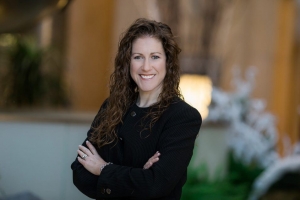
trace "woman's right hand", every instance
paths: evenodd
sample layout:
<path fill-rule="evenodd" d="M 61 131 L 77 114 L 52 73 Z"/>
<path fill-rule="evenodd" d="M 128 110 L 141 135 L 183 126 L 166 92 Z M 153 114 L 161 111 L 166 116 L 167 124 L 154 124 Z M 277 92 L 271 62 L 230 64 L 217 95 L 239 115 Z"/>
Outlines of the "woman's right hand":
<path fill-rule="evenodd" d="M 143 168 L 144 169 L 148 169 L 155 163 L 159 161 L 160 152 L 159 154 L 158 150 L 146 163 Z"/>

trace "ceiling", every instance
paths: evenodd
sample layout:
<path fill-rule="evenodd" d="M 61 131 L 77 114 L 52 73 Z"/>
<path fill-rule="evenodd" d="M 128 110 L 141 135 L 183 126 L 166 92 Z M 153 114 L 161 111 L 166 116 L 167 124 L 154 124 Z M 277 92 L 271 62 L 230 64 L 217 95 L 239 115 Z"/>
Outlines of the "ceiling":
<path fill-rule="evenodd" d="M 52 14 L 56 11 L 60 10 L 66 7 L 70 0 L 0 0 L 0 33 L 18 32 L 18 31 L 27 27 L 31 25 L 46 16 Z"/>

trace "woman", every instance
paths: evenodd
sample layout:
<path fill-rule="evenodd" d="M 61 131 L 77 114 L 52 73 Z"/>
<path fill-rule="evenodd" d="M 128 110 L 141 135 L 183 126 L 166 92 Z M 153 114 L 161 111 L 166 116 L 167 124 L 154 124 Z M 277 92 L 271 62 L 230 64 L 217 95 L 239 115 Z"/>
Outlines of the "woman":
<path fill-rule="evenodd" d="M 91 198 L 106 199 L 180 199 L 182 189 L 187 177 L 187 167 L 192 155 L 195 140 L 200 128 L 202 120 L 198 111 L 183 101 L 179 89 L 179 80 L 180 76 L 178 58 L 180 52 L 170 28 L 166 24 L 146 19 L 138 19 L 128 29 L 120 42 L 115 61 L 115 69 L 110 80 L 110 95 L 101 107 L 87 135 L 87 139 L 78 149 L 78 158 L 72 163 L 73 175 L 73 182 L 80 191 Z"/>

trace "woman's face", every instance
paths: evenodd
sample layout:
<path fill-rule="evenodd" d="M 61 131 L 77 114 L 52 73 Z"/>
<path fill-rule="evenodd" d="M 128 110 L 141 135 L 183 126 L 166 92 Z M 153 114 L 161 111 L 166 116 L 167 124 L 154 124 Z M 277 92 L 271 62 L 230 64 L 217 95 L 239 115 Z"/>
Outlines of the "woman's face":
<path fill-rule="evenodd" d="M 166 73 L 166 56 L 161 41 L 155 38 L 149 36 L 145 36 L 137 39 L 133 42 L 132 47 L 132 51 L 130 65 L 130 73 L 133 80 L 134 80 L 138 87 L 140 94 L 160 93 L 162 89 L 163 81 L 165 77 Z"/>

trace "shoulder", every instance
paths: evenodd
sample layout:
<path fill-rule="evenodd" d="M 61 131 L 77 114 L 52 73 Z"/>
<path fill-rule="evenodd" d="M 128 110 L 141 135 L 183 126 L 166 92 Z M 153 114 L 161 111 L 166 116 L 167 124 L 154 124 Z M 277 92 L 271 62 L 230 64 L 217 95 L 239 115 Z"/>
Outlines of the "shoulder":
<path fill-rule="evenodd" d="M 108 103 L 108 98 L 106 98 L 101 105 L 97 113 L 96 117 L 100 115 L 100 113 L 106 109 L 108 105 L 109 101 Z"/>
<path fill-rule="evenodd" d="M 180 98 L 178 97 L 176 97 L 162 116 L 165 120 L 180 121 L 188 121 L 193 120 L 191 121 L 196 121 L 201 124 L 202 122 L 202 118 L 198 110 L 193 107 Z"/>
<path fill-rule="evenodd" d="M 106 108 L 108 104 L 109 100 L 108 102 L 108 98 L 106 98 L 103 102 L 99 110 L 99 111 Z"/>
<path fill-rule="evenodd" d="M 180 98 L 178 97 L 176 97 L 170 105 L 166 112 L 172 115 L 181 114 L 186 114 L 199 118 L 201 118 L 201 116 L 198 110 L 193 107 Z"/>
<path fill-rule="evenodd" d="M 161 138 L 163 139 L 171 137 L 174 139 L 179 139 L 189 138 L 193 138 L 198 135 L 200 128 L 202 124 L 202 119 L 200 114 L 197 109 L 196 109 L 178 97 L 168 108 L 162 115 L 159 121 L 158 126 L 163 129 L 162 130 L 162 134 Z"/>
<path fill-rule="evenodd" d="M 90 129 L 87 134 L 88 137 L 90 137 L 95 127 L 98 127 L 101 122 L 101 112 L 103 112 L 106 108 L 108 103 L 108 99 L 105 99 L 103 103 L 101 104 L 100 108 L 97 113 L 96 116 L 95 116 L 90 128 Z"/>

